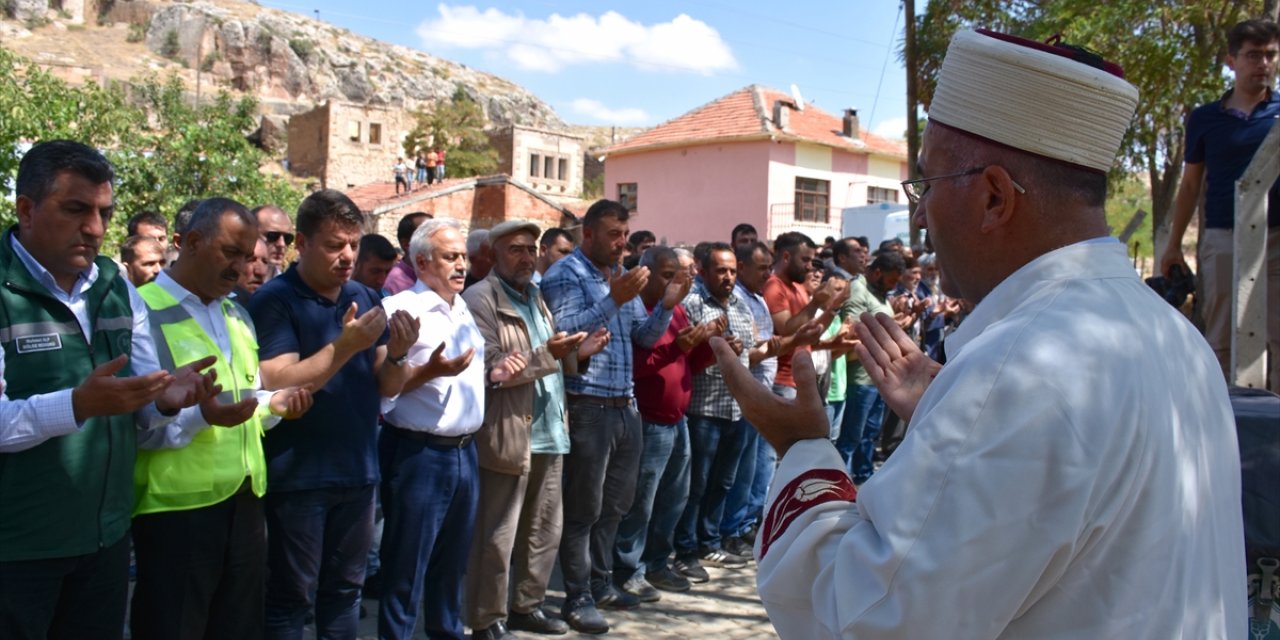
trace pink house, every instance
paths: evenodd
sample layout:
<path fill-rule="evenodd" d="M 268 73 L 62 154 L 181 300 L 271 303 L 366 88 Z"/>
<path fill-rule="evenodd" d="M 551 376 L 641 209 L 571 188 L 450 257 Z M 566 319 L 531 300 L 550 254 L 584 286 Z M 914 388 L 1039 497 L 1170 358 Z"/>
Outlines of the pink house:
<path fill-rule="evenodd" d="M 807 104 L 801 111 L 789 94 L 753 84 L 608 148 L 605 159 L 605 195 L 634 207 L 631 230 L 649 229 L 669 245 L 692 245 L 705 240 L 728 240 L 733 226 L 744 221 L 756 227 L 763 241 L 788 231 L 802 231 L 819 243 L 827 236 L 839 237 L 842 208 L 887 202 L 907 202 L 898 183 L 908 178 L 906 143 L 879 137 L 860 130 L 856 112 L 850 109 L 840 118 Z"/>

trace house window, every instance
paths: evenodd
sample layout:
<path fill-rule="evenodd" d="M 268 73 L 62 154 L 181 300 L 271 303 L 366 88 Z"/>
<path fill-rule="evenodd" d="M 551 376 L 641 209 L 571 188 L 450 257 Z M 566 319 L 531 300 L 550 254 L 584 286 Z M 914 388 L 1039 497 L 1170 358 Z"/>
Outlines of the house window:
<path fill-rule="evenodd" d="M 795 183 L 795 194 L 794 219 L 798 222 L 806 222 L 827 223 L 829 219 L 829 199 L 830 181 L 797 177 Z"/>
<path fill-rule="evenodd" d="M 898 203 L 898 190 L 880 187 L 869 187 L 867 195 L 867 204 L 871 205 L 883 203 Z"/>
<path fill-rule="evenodd" d="M 558 179 L 555 171 L 555 158 L 548 156 L 544 157 L 544 168 L 543 177 L 550 180 Z"/>
<path fill-rule="evenodd" d="M 541 171 L 542 167 L 540 154 L 530 154 L 529 173 L 530 178 L 538 178 L 542 176 Z"/>
<path fill-rule="evenodd" d="M 370 123 L 368 129 L 368 140 L 369 144 L 381 144 L 381 123 Z"/>
<path fill-rule="evenodd" d="M 348 126 L 348 137 L 350 141 L 356 142 L 360 142 L 361 138 L 361 123 L 358 121 L 349 121 Z"/>
<path fill-rule="evenodd" d="M 626 207 L 628 211 L 636 211 L 638 204 L 638 183 L 618 183 L 618 202 Z"/>
<path fill-rule="evenodd" d="M 559 180 L 564 181 L 568 181 L 568 176 L 567 159 L 561 158 L 558 161 L 558 176 Z"/>

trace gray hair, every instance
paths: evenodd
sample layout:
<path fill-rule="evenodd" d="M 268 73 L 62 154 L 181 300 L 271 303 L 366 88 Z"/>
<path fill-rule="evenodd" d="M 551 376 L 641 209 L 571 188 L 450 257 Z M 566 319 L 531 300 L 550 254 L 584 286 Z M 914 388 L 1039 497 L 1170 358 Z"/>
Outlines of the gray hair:
<path fill-rule="evenodd" d="M 689 250 L 682 247 L 678 247 L 673 249 L 674 252 L 678 258 L 685 259 L 696 262 L 694 254 Z"/>
<path fill-rule="evenodd" d="M 449 227 L 461 232 L 461 226 L 456 220 L 442 218 L 440 219 L 428 219 L 418 226 L 410 240 L 409 246 L 410 252 L 410 260 L 415 269 L 417 268 L 417 258 L 420 254 L 428 261 L 432 260 L 433 248 L 430 238 Z"/>
<path fill-rule="evenodd" d="M 467 235 L 466 241 L 466 245 L 468 256 L 474 255 L 480 251 L 482 247 L 488 244 L 489 235 L 490 231 L 483 229 L 471 229 Z"/>

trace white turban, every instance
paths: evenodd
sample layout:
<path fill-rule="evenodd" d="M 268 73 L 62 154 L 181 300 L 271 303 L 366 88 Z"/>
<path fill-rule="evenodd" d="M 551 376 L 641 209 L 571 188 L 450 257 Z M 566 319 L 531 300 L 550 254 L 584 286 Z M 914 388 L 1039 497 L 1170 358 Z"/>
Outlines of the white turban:
<path fill-rule="evenodd" d="M 1139 91 L 1116 74 L 1065 56 L 1078 54 L 1077 50 L 1031 42 L 998 34 L 963 31 L 955 34 L 946 53 L 928 119 L 997 143 L 1100 172 L 1109 171 L 1136 108 Z"/>

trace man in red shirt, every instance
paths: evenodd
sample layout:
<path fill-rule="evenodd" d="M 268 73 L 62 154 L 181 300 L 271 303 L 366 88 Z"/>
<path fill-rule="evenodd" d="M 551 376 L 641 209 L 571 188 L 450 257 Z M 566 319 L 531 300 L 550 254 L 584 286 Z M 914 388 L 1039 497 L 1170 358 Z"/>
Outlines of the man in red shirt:
<path fill-rule="evenodd" d="M 658 588 L 669 591 L 688 591 L 690 582 L 668 565 L 675 528 L 688 498 L 690 477 L 690 444 L 685 417 L 691 399 L 693 374 L 713 363 L 715 358 L 706 343 L 707 337 L 723 333 L 723 323 L 715 321 L 700 325 L 692 325 L 682 305 L 677 305 L 665 334 L 649 350 L 636 346 L 634 364 L 635 398 L 643 423 L 643 445 L 639 475 L 632 507 L 619 525 L 614 548 L 614 580 L 625 591 L 648 603 L 660 599 Z M 647 310 L 652 310 L 661 300 L 668 285 L 673 279 L 691 277 L 680 266 L 676 252 L 667 246 L 654 246 L 641 255 L 640 265 L 649 267 L 651 276 L 640 297 Z"/>

